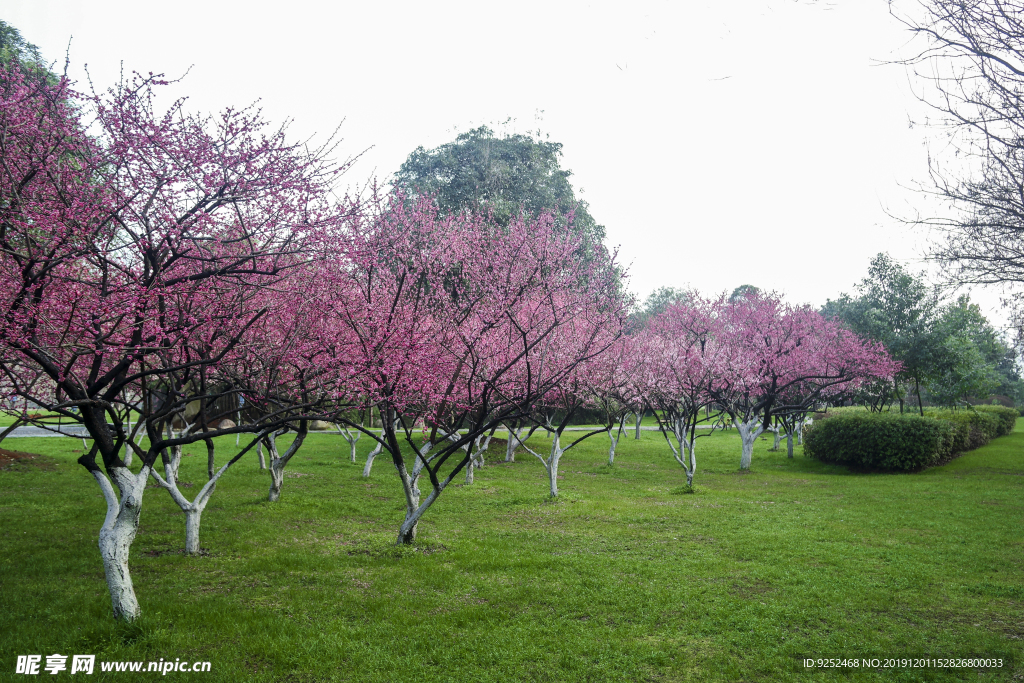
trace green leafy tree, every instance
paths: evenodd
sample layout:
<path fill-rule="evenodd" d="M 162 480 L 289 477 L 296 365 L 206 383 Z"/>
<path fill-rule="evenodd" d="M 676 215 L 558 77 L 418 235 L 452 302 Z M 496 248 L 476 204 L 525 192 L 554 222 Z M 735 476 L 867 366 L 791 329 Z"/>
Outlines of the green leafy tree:
<path fill-rule="evenodd" d="M 999 379 L 993 365 L 987 361 L 977 345 L 965 331 L 948 336 L 942 340 L 941 346 L 928 388 L 928 393 L 933 402 L 950 407 L 955 406 L 969 396 L 987 396 L 999 386 Z"/>
<path fill-rule="evenodd" d="M 899 401 L 902 413 L 907 393 L 914 393 L 923 414 L 922 389 L 933 403 L 949 406 L 959 404 L 969 397 L 985 397 L 996 391 L 1016 398 L 1020 391 L 1021 379 L 1016 366 L 1016 354 L 982 313 L 980 308 L 965 295 L 944 306 L 937 289 L 929 285 L 922 274 L 914 274 L 886 254 L 878 254 L 871 262 L 868 274 L 856 287 L 856 295 L 843 294 L 837 299 L 828 301 L 822 311 L 827 317 L 840 319 L 854 332 L 882 343 L 904 367 L 892 386 L 891 395 Z"/>
<path fill-rule="evenodd" d="M 667 286 L 662 286 L 651 293 L 644 301 L 642 305 L 634 307 L 633 311 L 630 315 L 627 326 L 628 334 L 644 329 L 650 319 L 660 314 L 673 304 L 689 302 L 692 298 L 692 293 L 688 290 Z"/>
<path fill-rule="evenodd" d="M 412 199 L 423 194 L 432 194 L 442 212 L 453 214 L 466 211 L 487 212 L 500 224 L 505 224 L 524 211 L 532 215 L 551 210 L 561 225 L 568 225 L 568 215 L 572 214 L 572 229 L 582 234 L 588 244 L 598 244 L 604 239 L 604 227 L 597 224 L 589 212 L 587 203 L 577 198 L 569 180 L 572 171 L 560 168 L 561 144 L 521 134 L 498 136 L 485 125 L 457 136 L 455 140 L 433 149 L 416 148 L 395 175 L 394 185 Z"/>
<path fill-rule="evenodd" d="M 17 28 L 5 22 L 0 19 L 0 64 L 7 66 L 13 62 L 17 63 L 25 73 L 44 78 L 55 83 L 56 77 L 47 67 L 37 46 L 25 40 Z"/>
<path fill-rule="evenodd" d="M 755 297 L 761 293 L 761 291 L 758 287 L 748 284 L 738 286 L 734 289 L 728 300 L 732 303 L 746 299 L 750 297 Z"/>
<path fill-rule="evenodd" d="M 1020 0 L 889 0 L 890 11 L 915 37 L 909 42 L 910 56 L 901 62 L 923 83 L 921 98 L 932 108 L 926 123 L 941 129 L 943 154 L 929 155 L 929 178 L 919 186 L 921 190 L 949 209 L 911 221 L 928 227 L 939 236 L 931 255 L 946 267 L 946 273 L 956 284 L 1006 284 L 1019 316 L 1024 316 L 1024 194 L 1024 4 Z"/>
<path fill-rule="evenodd" d="M 941 353 L 941 339 L 935 332 L 935 325 L 939 316 L 941 300 L 936 289 L 928 285 L 921 274 L 914 275 L 887 254 L 879 253 L 871 262 L 868 274 L 856 287 L 857 295 L 842 294 L 837 300 L 828 300 L 822 310 L 824 316 L 843 321 L 854 333 L 882 343 L 894 359 L 902 363 L 903 369 L 894 380 L 893 391 L 903 413 L 907 391 L 912 387 L 921 405 L 921 386 L 931 378 L 936 368 L 936 356 Z"/>
<path fill-rule="evenodd" d="M 946 358 L 940 359 L 936 384 L 928 389 L 935 402 L 951 405 L 969 397 L 984 398 L 993 393 L 1011 397 L 1015 403 L 1020 402 L 1022 384 L 1017 364 L 1017 353 L 983 315 L 979 306 L 971 302 L 967 295 L 962 295 L 955 302 L 944 308 L 937 323 L 936 331 L 945 341 Z M 961 388 L 951 392 L 951 387 Z"/>

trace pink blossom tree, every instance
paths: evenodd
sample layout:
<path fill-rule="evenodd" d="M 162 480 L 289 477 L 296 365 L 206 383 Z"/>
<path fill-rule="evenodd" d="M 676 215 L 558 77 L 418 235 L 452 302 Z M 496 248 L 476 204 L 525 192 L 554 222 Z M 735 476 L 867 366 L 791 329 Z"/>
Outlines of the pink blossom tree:
<path fill-rule="evenodd" d="M 741 469 L 749 469 L 755 440 L 767 428 L 774 414 L 784 415 L 804 408 L 826 390 L 868 378 L 890 376 L 898 367 L 879 344 L 865 341 L 806 306 L 798 307 L 787 306 L 777 295 L 757 293 L 731 302 L 721 308 L 718 338 L 724 350 L 720 379 L 710 390 L 715 402 L 729 414 L 738 430 L 742 441 Z"/>
<path fill-rule="evenodd" d="M 695 447 L 697 438 L 710 435 L 714 429 L 698 432 L 697 426 L 705 409 L 716 402 L 716 392 L 722 388 L 725 355 L 721 314 L 724 304 L 724 297 L 714 301 L 706 299 L 693 291 L 685 300 L 671 305 L 649 321 L 647 329 L 639 335 L 645 361 L 645 397 L 658 422 L 659 429 L 672 451 L 674 459 L 685 469 L 688 487 L 692 485 L 697 466 Z"/>
<path fill-rule="evenodd" d="M 547 352 L 547 362 L 565 363 L 560 357 L 563 353 L 575 354 L 579 335 L 595 339 L 603 353 L 573 367 L 563 380 L 535 402 L 529 418 L 538 426 L 542 425 L 551 433 L 551 445 L 547 455 L 534 451 L 524 439 L 521 444 L 526 451 L 537 458 L 544 465 L 549 481 L 549 494 L 553 498 L 558 496 L 558 472 L 561 459 L 567 452 L 587 439 L 602 433 L 610 433 L 615 425 L 617 412 L 608 409 L 607 402 L 614 400 L 612 395 L 621 376 L 617 367 L 619 355 L 614 347 L 622 328 L 603 325 L 590 329 L 577 325 L 554 336 Z M 606 423 L 598 428 L 583 432 L 566 444 L 563 434 L 581 408 L 604 408 Z"/>
<path fill-rule="evenodd" d="M 589 396 L 588 403 L 599 409 L 607 426 L 607 434 L 609 438 L 609 466 L 614 464 L 617 446 L 624 431 L 627 417 L 642 413 L 644 404 L 644 388 L 641 383 L 641 375 L 645 371 L 642 345 L 636 336 L 623 335 L 616 340 L 609 350 L 590 363 L 591 368 L 585 390 Z"/>
<path fill-rule="evenodd" d="M 222 382 L 221 368 L 229 365 L 266 311 L 253 306 L 246 294 L 273 285 L 285 271 L 303 261 L 311 243 L 339 221 L 338 209 L 328 201 L 328 191 L 342 167 L 328 160 L 332 147 L 314 149 L 286 142 L 284 129 L 270 132 L 255 110 L 228 110 L 215 118 L 190 117 L 179 100 L 162 113 L 154 109 L 159 77 L 136 78 L 107 93 L 83 97 L 62 80 L 56 85 L 26 80 L 14 68 L 0 68 L 0 282 L 0 366 L 31 365 L 50 379 L 44 390 L 27 396 L 46 410 L 84 425 L 94 445 L 79 461 L 98 483 L 108 506 L 98 540 L 116 618 L 131 620 L 140 614 L 128 567 L 129 551 L 139 523 L 145 484 L 164 449 L 238 431 L 261 432 L 302 414 L 303 407 L 242 427 L 219 429 L 207 427 L 218 415 L 218 399 L 232 392 Z M 198 403 L 202 430 L 166 438 L 165 423 Z M 123 427 L 133 411 L 142 415 L 134 428 L 149 437 L 142 447 Z M 125 448 L 139 456 L 135 472 L 121 455 Z"/>
<path fill-rule="evenodd" d="M 398 543 L 412 543 L 419 520 L 474 456 L 471 444 L 499 424 L 526 416 L 535 402 L 561 384 L 576 367 L 606 349 L 601 330 L 620 328 L 623 315 L 618 277 L 610 258 L 582 261 L 578 256 L 579 240 L 556 230 L 550 216 L 512 221 L 508 226 L 493 225 L 480 216 L 441 217 L 429 200 L 406 203 L 400 196 L 377 200 L 373 210 L 353 221 L 339 247 L 338 263 L 323 273 L 331 294 L 323 300 L 334 338 L 345 339 L 346 356 L 366 398 L 381 414 L 382 430 L 379 436 L 343 413 L 337 418 L 376 441 L 393 461 L 406 498 L 406 514 L 398 533 Z M 428 426 L 427 440 L 417 440 L 421 419 Z M 429 480 L 429 492 L 421 498 L 420 478 Z"/>

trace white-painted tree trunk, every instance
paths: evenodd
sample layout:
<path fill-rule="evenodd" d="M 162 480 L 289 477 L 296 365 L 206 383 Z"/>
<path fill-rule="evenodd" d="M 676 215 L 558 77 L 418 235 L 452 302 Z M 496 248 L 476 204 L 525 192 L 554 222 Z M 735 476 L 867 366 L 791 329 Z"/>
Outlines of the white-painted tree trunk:
<path fill-rule="evenodd" d="M 180 467 L 180 463 L 182 458 L 183 446 L 179 444 L 162 451 L 161 456 L 164 467 L 165 477 L 169 479 L 173 478 L 177 480 Z M 171 439 L 189 432 L 192 426 L 191 424 L 186 424 L 184 429 L 176 433 L 169 421 L 165 426 L 166 439 Z"/>
<path fill-rule="evenodd" d="M 639 440 L 641 437 L 641 424 L 643 416 L 644 411 L 640 411 L 635 413 L 635 440 Z"/>
<path fill-rule="evenodd" d="M 169 481 L 177 479 L 182 453 L 182 445 L 178 445 L 162 449 L 161 453 L 161 457 L 164 468 L 164 475 Z M 166 439 L 172 439 L 174 435 L 169 422 L 165 426 Z"/>
<path fill-rule="evenodd" d="M 432 504 L 439 494 L 439 491 L 432 489 L 426 500 L 420 505 L 418 495 L 416 496 L 417 503 L 416 507 L 407 510 L 407 515 L 400 528 L 397 541 L 397 544 L 411 544 L 415 539 L 417 531 L 418 521 L 422 515 Z"/>
<path fill-rule="evenodd" d="M 107 476 L 97 469 L 91 471 L 107 503 L 107 513 L 99 534 L 99 545 L 107 583 L 111 598 L 114 618 L 132 622 L 140 615 L 140 608 L 135 595 L 128 564 L 130 548 L 138 530 L 143 494 L 151 469 L 147 466 L 135 475 L 126 467 L 113 468 L 110 473 L 120 493 L 120 499 Z"/>
<path fill-rule="evenodd" d="M 283 483 L 284 467 L 279 458 L 271 457 L 270 469 L 271 481 L 268 497 L 268 502 L 276 502 L 279 500 Z"/>
<path fill-rule="evenodd" d="M 374 449 L 368 454 L 362 475 L 364 478 L 369 477 L 375 457 L 382 452 L 383 448 L 380 442 L 378 442 Z M 382 441 L 384 437 L 384 431 L 382 427 L 380 435 Z"/>
<path fill-rule="evenodd" d="M 756 415 L 745 422 L 734 420 L 737 429 L 741 437 L 742 449 L 740 468 L 745 470 L 750 468 L 752 457 L 753 448 L 757 438 L 764 431 L 762 422 Z"/>
<path fill-rule="evenodd" d="M 515 462 L 515 451 L 521 443 L 520 439 L 527 427 L 520 427 L 508 426 L 508 441 L 506 445 L 506 456 L 504 462 L 509 463 Z"/>
<path fill-rule="evenodd" d="M 813 424 L 813 418 L 807 417 L 799 421 L 797 430 L 798 444 L 802 446 L 803 444 L 803 437 L 804 429 L 809 426 Z"/>
<path fill-rule="evenodd" d="M 614 463 L 615 453 L 617 445 L 623 433 L 625 421 L 627 416 L 624 412 L 620 418 L 617 429 L 608 429 L 608 435 L 610 440 L 609 457 L 608 464 L 613 465 Z"/>
<path fill-rule="evenodd" d="M 175 480 L 163 478 L 154 470 L 151 474 L 160 486 L 167 490 L 174 501 L 186 515 L 185 552 L 190 555 L 198 554 L 200 550 L 199 544 L 201 516 L 216 487 L 217 482 L 233 462 L 229 461 L 222 466 L 197 494 L 193 501 L 188 501 L 178 488 Z"/>
<path fill-rule="evenodd" d="M 529 453 L 538 458 L 544 466 L 548 474 L 550 495 L 553 499 L 558 496 L 558 487 L 557 483 L 559 462 L 565 450 L 561 447 L 560 436 L 556 430 L 553 435 L 551 448 L 549 456 L 546 458 L 532 449 L 527 444 L 522 443 L 523 448 Z"/>
<path fill-rule="evenodd" d="M 475 451 L 474 458 L 478 467 L 485 467 L 485 459 L 484 454 L 488 451 L 491 440 L 493 437 L 495 430 L 493 429 L 488 433 L 482 434 L 475 439 L 474 444 Z"/>
<path fill-rule="evenodd" d="M 406 499 L 406 516 L 400 528 L 397 540 L 397 544 L 408 544 L 413 542 L 416 536 L 418 521 L 456 475 L 457 469 L 446 478 L 438 478 L 436 487 L 431 480 L 430 492 L 422 502 L 418 483 L 423 470 L 428 467 L 443 450 L 436 454 L 430 455 L 436 444 L 428 441 L 421 446 L 411 472 L 406 466 L 405 458 L 393 457 L 393 461 L 398 472 Z M 440 437 L 439 443 L 448 440 L 457 442 L 460 438 L 455 432 Z M 474 443 L 481 444 L 478 438 Z M 482 443 L 486 444 L 489 439 Z"/>
<path fill-rule="evenodd" d="M 474 449 L 469 459 L 465 468 L 466 470 L 466 484 L 472 484 L 474 481 L 474 469 L 479 466 L 482 466 L 482 455 L 480 456 L 480 460 L 478 465 L 478 452 L 476 448 L 476 445 L 480 439 L 474 440 Z"/>
<path fill-rule="evenodd" d="M 176 480 L 178 476 L 182 454 L 183 447 L 179 444 L 171 447 L 169 456 L 165 464 L 165 476 L 172 477 Z"/>
<path fill-rule="evenodd" d="M 200 549 L 199 542 L 199 535 L 202 509 L 189 508 L 184 511 L 186 518 L 186 539 L 185 550 L 186 554 L 193 555 L 198 554 Z"/>
<path fill-rule="evenodd" d="M 356 444 L 363 434 L 358 429 L 352 430 L 336 425 L 336 428 L 338 432 L 348 443 L 350 447 L 350 455 L 352 464 L 356 462 Z"/>
<path fill-rule="evenodd" d="M 787 457 L 791 459 L 794 457 L 794 440 L 792 430 L 791 430 L 786 433 L 787 445 Z"/>
<path fill-rule="evenodd" d="M 276 443 L 277 434 L 272 432 L 266 436 L 265 441 L 270 461 L 271 484 L 268 496 L 268 502 L 275 502 L 279 500 L 283 481 L 284 471 L 288 463 L 301 446 L 306 435 L 304 431 L 298 431 L 294 440 L 283 455 L 279 455 Z"/>
<path fill-rule="evenodd" d="M 539 426 L 535 425 L 531 428 L 526 426 L 521 426 L 513 430 L 509 430 L 509 442 L 507 445 L 506 457 L 505 462 L 515 462 L 515 452 L 520 446 L 529 451 L 526 442 L 532 435 Z"/>
<path fill-rule="evenodd" d="M 407 503 L 406 517 L 401 526 L 397 542 L 399 544 L 408 544 L 413 542 L 416 536 L 418 520 L 436 497 L 438 492 L 432 489 L 427 501 L 421 506 L 420 498 L 421 494 L 418 483 L 422 471 L 426 464 L 428 454 L 432 449 L 434 444 L 428 441 L 422 445 L 419 451 L 420 457 L 416 458 L 411 475 L 402 463 L 398 468 L 402 481 Z"/>
<path fill-rule="evenodd" d="M 127 420 L 128 424 L 128 429 L 127 433 L 129 436 L 124 445 L 125 453 L 122 459 L 126 467 L 130 467 L 133 459 L 133 452 L 129 443 L 130 439 L 132 423 L 131 418 L 131 413 L 129 412 Z"/>
<path fill-rule="evenodd" d="M 616 435 L 614 430 L 609 430 L 608 433 L 610 441 L 608 462 L 609 466 L 614 464 L 615 452 L 619 437 Z"/>
<path fill-rule="evenodd" d="M 558 496 L 558 486 L 557 482 L 560 459 L 564 452 L 560 445 L 560 435 L 555 433 L 552 443 L 551 452 L 547 465 L 550 487 L 550 495 L 553 499 Z"/>
<path fill-rule="evenodd" d="M 261 440 L 256 447 L 260 471 L 266 471 L 267 467 L 266 460 L 263 451 L 263 445 Z"/>
<path fill-rule="evenodd" d="M 176 445 L 162 451 L 161 456 L 164 468 L 164 476 L 169 480 L 177 480 L 182 454 L 182 445 Z"/>
<path fill-rule="evenodd" d="M 691 437 L 686 428 L 685 422 L 681 419 L 673 419 L 671 426 L 671 435 L 676 439 L 674 444 L 668 433 L 663 434 L 672 452 L 674 458 L 684 469 L 687 480 L 687 485 L 692 487 L 692 484 L 696 469 L 695 446 L 695 437 Z"/>
<path fill-rule="evenodd" d="M 362 477 L 369 477 L 371 472 L 372 466 L 376 455 L 383 451 L 382 449 L 378 443 L 378 447 L 369 453 L 363 470 Z"/>
<path fill-rule="evenodd" d="M 782 439 L 785 435 L 781 427 L 776 424 L 768 427 L 768 431 L 772 432 L 774 437 L 773 445 L 771 450 L 774 452 L 779 450 L 779 446 Z"/>
<path fill-rule="evenodd" d="M 466 484 L 472 484 L 474 480 L 474 469 L 484 467 L 485 463 L 484 454 L 487 450 L 494 432 L 493 430 L 489 433 L 480 435 L 474 439 L 472 446 L 472 454 L 466 466 Z"/>
<path fill-rule="evenodd" d="M 543 427 L 546 432 L 548 437 L 552 436 L 556 429 L 555 425 L 552 424 L 552 415 L 549 414 L 544 416 L 544 422 Z"/>

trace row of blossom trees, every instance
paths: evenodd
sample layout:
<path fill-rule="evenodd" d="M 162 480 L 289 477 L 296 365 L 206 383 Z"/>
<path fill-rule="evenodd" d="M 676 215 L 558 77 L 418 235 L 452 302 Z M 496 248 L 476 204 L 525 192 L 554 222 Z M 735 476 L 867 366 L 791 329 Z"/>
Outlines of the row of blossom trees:
<path fill-rule="evenodd" d="M 284 129 L 270 131 L 255 110 L 228 110 L 212 119 L 188 116 L 179 100 L 163 113 L 154 106 L 160 78 L 141 76 L 106 93 L 82 95 L 65 80 L 54 83 L 29 79 L 13 66 L 0 71 L 0 364 L 6 396 L 16 395 L 42 408 L 39 424 L 79 423 L 93 443 L 79 461 L 97 482 L 108 506 L 98 540 L 115 616 L 131 620 L 140 613 L 127 564 L 149 478 L 156 478 L 186 514 L 186 549 L 197 552 L 200 517 L 221 476 L 256 444 L 264 444 L 271 456 L 271 500 L 279 496 L 284 467 L 301 445 L 313 419 L 327 419 L 367 433 L 391 458 L 408 502 L 398 542 L 412 542 L 418 521 L 475 454 L 469 446 L 499 425 L 527 420 L 537 402 L 557 391 L 578 369 L 615 342 L 626 312 L 619 272 L 606 252 L 581 260 L 580 242 L 545 216 L 498 225 L 474 216 L 441 217 L 430 202 L 374 195 L 368 202 L 333 196 L 334 184 L 345 166 L 329 160 L 334 149 L 287 142 Z M 200 441 L 208 446 L 210 480 L 190 502 L 175 480 L 182 446 Z M 248 434 L 241 451 L 215 469 L 214 436 Z M 371 432 L 353 416 L 371 407 L 382 416 L 382 432 Z M 276 449 L 276 437 L 289 429 L 297 435 L 284 454 Z M 423 422 L 430 428 L 426 444 L 413 439 Z"/>
<path fill-rule="evenodd" d="M 79 460 L 101 489 L 108 507 L 98 540 L 115 616 L 131 620 L 140 613 L 127 564 L 149 478 L 156 479 L 186 514 L 186 551 L 198 553 L 200 518 L 221 477 L 250 450 L 262 445 L 270 455 L 271 501 L 280 497 L 284 469 L 304 442 L 312 420 L 326 420 L 371 438 L 392 463 L 407 502 L 397 542 L 412 543 L 420 519 L 464 469 L 472 467 L 488 437 L 501 425 L 509 426 L 510 448 L 525 428 L 543 424 L 554 433 L 549 455 L 535 454 L 544 464 L 556 496 L 559 459 L 584 438 L 621 428 L 626 415 L 653 407 L 692 483 L 697 414 L 712 404 L 727 410 L 744 435 L 744 468 L 759 425 L 842 386 L 888 371 L 884 353 L 803 309 L 789 309 L 771 296 L 729 304 L 697 298 L 668 309 L 639 334 L 623 336 L 628 298 L 615 259 L 542 215 L 498 223 L 476 215 L 442 216 L 430 201 L 374 192 L 369 198 L 337 198 L 332 190 L 347 164 L 331 162 L 334 147 L 289 143 L 283 129 L 269 130 L 255 110 L 228 110 L 212 119 L 189 116 L 179 100 L 163 113 L 154 107 L 160 79 L 141 76 L 104 94 L 80 95 L 66 82 L 31 81 L 14 68 L 0 71 L 0 390 L 40 406 L 39 424 L 78 423 L 93 443 Z M 190 501 L 177 484 L 181 447 L 200 441 L 207 447 L 209 480 Z M 561 438 L 576 409 L 600 407 L 607 423 L 566 444 Z M 238 452 L 216 466 L 215 436 L 247 437 Z M 381 415 L 381 431 L 372 430 L 359 418 L 371 410 Z M 289 430 L 296 436 L 282 454 L 275 439 Z"/>
<path fill-rule="evenodd" d="M 722 412 L 738 430 L 742 442 L 741 469 L 750 468 L 754 442 L 777 419 L 787 425 L 790 458 L 795 425 L 814 405 L 870 381 L 890 377 L 900 369 L 879 343 L 867 342 L 806 306 L 788 306 L 777 295 L 753 293 L 730 302 L 724 296 L 713 301 L 693 292 L 683 301 L 674 304 L 648 322 L 646 329 L 622 343 L 634 344 L 640 393 L 654 414 L 676 460 L 683 466 L 690 486 L 696 470 L 695 448 L 698 424 L 714 409 Z M 704 425 L 713 429 L 717 424 L 709 421 Z"/>

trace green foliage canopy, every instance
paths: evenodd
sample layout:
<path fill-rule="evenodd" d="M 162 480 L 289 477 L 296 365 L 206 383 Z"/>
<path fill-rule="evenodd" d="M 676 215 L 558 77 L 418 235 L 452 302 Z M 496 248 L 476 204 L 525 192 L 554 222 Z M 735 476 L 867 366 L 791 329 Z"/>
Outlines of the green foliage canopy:
<path fill-rule="evenodd" d="M 880 253 L 871 262 L 867 276 L 856 287 L 856 295 L 842 294 L 837 300 L 828 300 L 821 312 L 827 317 L 841 319 L 853 332 L 882 343 L 903 366 L 894 388 L 895 396 L 902 404 L 909 383 L 917 394 L 923 386 L 933 402 L 951 407 L 969 397 L 983 397 L 998 391 L 1020 400 L 1021 380 L 1016 367 L 1016 353 L 1002 339 L 977 306 L 965 295 L 945 306 L 937 289 L 928 285 L 922 274 L 914 274 L 886 254 Z"/>
<path fill-rule="evenodd" d="M 758 287 L 748 284 L 744 284 L 735 288 L 729 297 L 729 301 L 732 303 L 746 299 L 749 297 L 755 297 L 762 292 Z"/>
<path fill-rule="evenodd" d="M 24 72 L 42 77 L 52 81 L 57 78 L 48 68 L 43 59 L 41 52 L 37 46 L 25 40 L 17 28 L 5 22 L 0 19 L 0 64 L 6 66 L 13 62 L 19 64 Z"/>
<path fill-rule="evenodd" d="M 559 224 L 566 225 L 571 212 L 573 229 L 582 234 L 587 244 L 595 244 L 604 240 L 604 227 L 597 224 L 589 212 L 587 202 L 577 199 L 569 180 L 572 171 L 560 168 L 563 145 L 521 134 L 498 136 L 486 125 L 457 135 L 455 140 L 433 149 L 418 148 L 412 152 L 395 175 L 394 186 L 412 198 L 424 194 L 433 195 L 441 211 L 450 214 L 466 211 L 489 212 L 495 221 L 504 225 L 524 211 L 532 215 L 551 210 Z"/>
<path fill-rule="evenodd" d="M 670 286 L 662 286 L 651 293 L 644 301 L 642 305 L 635 307 L 630 315 L 627 328 L 630 333 L 644 329 L 650 319 L 665 311 L 668 307 L 677 303 L 686 303 L 691 301 L 693 295 L 690 291 Z"/>

